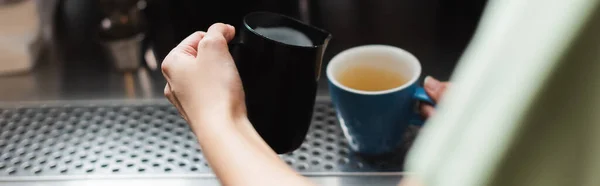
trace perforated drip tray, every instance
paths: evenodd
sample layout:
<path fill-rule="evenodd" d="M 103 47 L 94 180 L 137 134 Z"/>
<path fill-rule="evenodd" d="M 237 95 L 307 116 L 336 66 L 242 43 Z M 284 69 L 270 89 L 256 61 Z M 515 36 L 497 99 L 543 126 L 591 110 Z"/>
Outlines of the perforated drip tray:
<path fill-rule="evenodd" d="M 178 114 L 175 108 L 164 102 L 143 104 L 92 104 L 86 103 L 66 105 L 62 104 L 18 106 L 0 108 L 0 180 L 9 180 L 16 177 L 63 176 L 77 175 L 81 176 L 142 175 L 170 175 L 212 173 L 194 136 L 183 119 Z M 304 143 L 299 149 L 289 154 L 281 155 L 282 159 L 295 169 L 305 175 L 317 175 L 385 172 L 390 173 L 401 172 L 405 151 L 411 143 L 418 129 L 413 127 L 407 132 L 405 144 L 394 154 L 384 157 L 365 157 L 354 154 L 350 150 L 335 116 L 335 112 L 329 101 L 317 101 L 311 127 Z"/>

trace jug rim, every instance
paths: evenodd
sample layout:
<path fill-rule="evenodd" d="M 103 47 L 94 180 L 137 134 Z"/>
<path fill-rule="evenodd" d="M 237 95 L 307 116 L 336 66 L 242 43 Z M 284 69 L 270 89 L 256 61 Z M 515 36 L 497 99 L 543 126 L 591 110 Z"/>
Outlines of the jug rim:
<path fill-rule="evenodd" d="M 326 46 L 328 41 L 331 39 L 332 35 L 331 33 L 325 30 L 306 23 L 289 16 L 277 13 L 265 11 L 255 11 L 257 12 L 252 12 L 244 16 L 243 21 L 243 25 L 252 33 L 260 37 L 286 46 L 302 48 L 318 48 L 324 46 Z M 279 16 L 292 21 L 308 27 L 319 31 L 327 35 L 327 36 L 324 41 L 324 42 L 318 45 L 305 46 L 295 45 L 285 43 L 266 37 L 258 33 L 252 28 L 248 25 L 247 21 L 248 17 L 252 16 L 262 14 L 274 15 Z"/>

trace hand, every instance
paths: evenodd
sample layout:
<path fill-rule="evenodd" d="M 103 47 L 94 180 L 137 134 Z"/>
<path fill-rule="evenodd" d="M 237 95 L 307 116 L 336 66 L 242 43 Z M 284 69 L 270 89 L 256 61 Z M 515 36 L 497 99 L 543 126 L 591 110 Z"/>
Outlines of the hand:
<path fill-rule="evenodd" d="M 447 88 L 451 84 L 448 82 L 441 82 L 438 80 L 432 77 L 429 76 L 425 78 L 424 84 L 424 88 L 426 92 L 431 98 L 435 103 L 438 103 L 440 99 L 441 99 Z M 434 115 L 436 111 L 434 107 L 430 105 L 426 104 L 422 104 L 420 108 L 421 113 L 423 117 L 427 119 L 428 118 Z"/>
<path fill-rule="evenodd" d="M 167 84 L 164 91 L 165 95 L 187 121 L 197 137 L 204 156 L 223 185 L 312 185 L 311 182 L 296 173 L 280 159 L 277 155 L 262 139 L 252 126 L 247 117 L 242 84 L 235 64 L 229 52 L 227 43 L 234 37 L 235 31 L 232 26 L 218 23 L 211 26 L 206 33 L 202 32 L 196 32 L 185 39 L 167 55 L 162 64 L 162 71 L 167 80 Z"/>
<path fill-rule="evenodd" d="M 167 81 L 164 91 L 165 95 L 172 104 L 177 108 L 180 113 L 188 122 L 194 131 L 204 123 L 211 117 L 232 118 L 245 118 L 246 113 L 242 85 L 234 62 L 229 52 L 227 43 L 235 36 L 235 31 L 234 26 L 218 23 L 211 26 L 206 33 L 202 32 L 196 32 L 186 38 L 168 54 L 162 64 L 162 71 Z"/>

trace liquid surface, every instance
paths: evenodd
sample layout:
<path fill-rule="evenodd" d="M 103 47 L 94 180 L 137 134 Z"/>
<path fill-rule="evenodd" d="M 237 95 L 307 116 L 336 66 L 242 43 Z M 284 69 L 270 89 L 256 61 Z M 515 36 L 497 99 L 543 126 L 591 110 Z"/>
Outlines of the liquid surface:
<path fill-rule="evenodd" d="M 347 87 L 358 90 L 367 91 L 380 91 L 392 89 L 400 86 L 408 82 L 408 79 L 401 74 L 397 72 L 391 70 L 380 68 L 373 67 L 365 65 L 357 65 L 348 68 L 338 74 L 337 78 L 338 82 Z"/>
<path fill-rule="evenodd" d="M 286 44 L 300 46 L 305 46 L 309 47 L 313 45 L 312 41 L 303 33 L 295 29 L 287 27 L 272 27 L 268 28 L 262 27 L 256 27 L 258 28 L 254 29 L 257 33 L 266 37 L 270 39 L 278 41 Z"/>

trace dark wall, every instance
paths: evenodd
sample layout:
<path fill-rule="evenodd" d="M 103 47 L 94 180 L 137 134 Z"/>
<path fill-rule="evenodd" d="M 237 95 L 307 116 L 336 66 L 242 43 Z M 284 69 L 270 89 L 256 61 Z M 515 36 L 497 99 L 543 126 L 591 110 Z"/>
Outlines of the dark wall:
<path fill-rule="evenodd" d="M 403 48 L 414 54 L 422 62 L 424 75 L 430 75 L 446 81 L 451 75 L 455 65 L 470 40 L 477 25 L 486 0 L 221 0 L 217 1 L 199 0 L 147 0 L 148 4 L 145 14 L 148 19 L 147 39 L 144 45 L 153 47 L 160 61 L 181 40 L 194 31 L 205 30 L 214 22 L 223 22 L 239 26 L 244 15 L 253 11 L 271 11 L 295 17 L 331 32 L 333 36 L 324 58 L 323 68 L 335 54 L 351 47 L 367 44 L 386 44 Z M 62 59 L 66 74 L 64 79 L 70 80 L 83 74 L 108 77 L 106 72 L 112 70 L 108 56 L 93 37 L 100 20 L 99 12 L 93 0 L 60 0 L 61 4 L 58 9 L 56 26 L 59 43 L 67 43 L 58 47 L 65 51 Z M 165 83 L 160 71 L 154 71 L 153 76 L 159 85 Z M 320 86 L 321 92 L 326 89 L 326 78 L 322 75 Z M 162 92 L 162 86 L 156 86 L 158 92 Z M 88 82 L 82 80 L 81 85 Z"/>
<path fill-rule="evenodd" d="M 482 0 L 421 0 L 417 1 L 407 0 L 346 0 L 344 1 L 316 1 L 312 8 L 316 10 L 313 23 L 330 31 L 334 36 L 326 56 L 326 62 L 334 55 L 350 47 L 367 44 L 385 44 L 400 47 L 412 53 L 419 59 L 423 66 L 423 73 L 444 79 L 448 79 L 456 63 L 469 41 L 476 27 L 486 1 Z"/>
<path fill-rule="evenodd" d="M 275 12 L 298 18 L 299 14 L 298 1 L 294 0 L 223 0 L 215 1 L 193 0 L 150 0 L 146 13 L 149 18 L 151 27 L 149 36 L 156 44 L 158 58 L 164 58 L 168 51 L 184 38 L 195 31 L 205 30 L 212 24 L 216 22 L 221 22 L 230 24 L 235 26 L 241 25 L 243 16 L 254 11 L 266 11 Z"/>
<path fill-rule="evenodd" d="M 482 0 L 335 0 L 238 0 L 216 1 L 182 0 L 172 0 L 166 1 L 152 0 L 148 10 L 150 18 L 154 23 L 154 28 L 151 35 L 157 43 L 158 57 L 162 58 L 179 41 L 192 32 L 198 30 L 204 30 L 214 22 L 223 22 L 239 26 L 244 15 L 252 11 L 272 11 L 303 19 L 332 33 L 333 37 L 324 59 L 324 65 L 334 55 L 345 49 L 355 46 L 367 44 L 384 44 L 397 46 L 403 48 L 416 55 L 423 65 L 424 73 L 443 79 L 448 79 L 456 63 L 469 41 L 475 29 L 486 1 Z M 306 15 L 302 15 L 302 11 L 306 11 Z"/>

